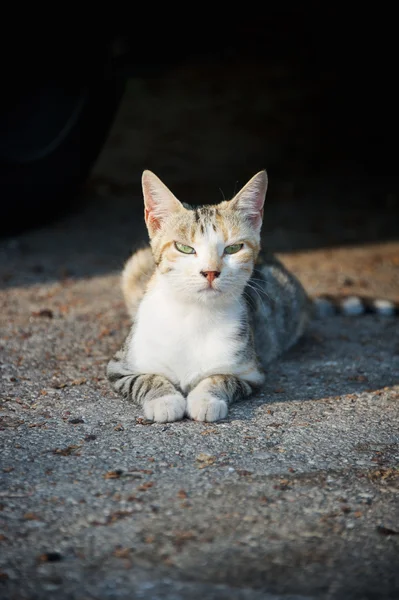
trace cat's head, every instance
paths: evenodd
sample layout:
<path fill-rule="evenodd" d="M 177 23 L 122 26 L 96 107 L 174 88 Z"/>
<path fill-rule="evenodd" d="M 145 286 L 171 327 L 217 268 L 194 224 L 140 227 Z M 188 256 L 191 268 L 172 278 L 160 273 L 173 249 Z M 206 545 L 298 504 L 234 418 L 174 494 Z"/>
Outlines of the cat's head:
<path fill-rule="evenodd" d="M 145 219 L 155 260 L 159 271 L 168 283 L 182 298 L 209 303 L 219 303 L 240 295 L 252 272 L 260 247 L 260 235 L 265 197 L 267 189 L 267 175 L 265 171 L 258 172 L 230 201 L 224 201 L 219 204 L 194 207 L 180 202 L 155 174 L 149 171 L 144 171 L 142 180 L 145 208 Z"/>

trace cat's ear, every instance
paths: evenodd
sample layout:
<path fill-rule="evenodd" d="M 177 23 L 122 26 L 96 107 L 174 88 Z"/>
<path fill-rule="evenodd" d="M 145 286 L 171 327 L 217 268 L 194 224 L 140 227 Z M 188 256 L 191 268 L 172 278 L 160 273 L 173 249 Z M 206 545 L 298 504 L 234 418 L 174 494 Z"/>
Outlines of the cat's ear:
<path fill-rule="evenodd" d="M 233 199 L 228 202 L 229 209 L 238 210 L 249 219 L 255 228 L 260 229 L 263 217 L 263 210 L 268 184 L 268 179 L 266 171 L 264 170 L 254 175 L 242 189 L 237 193 Z"/>
<path fill-rule="evenodd" d="M 165 218 L 172 213 L 184 210 L 184 208 L 180 202 L 155 174 L 148 170 L 144 170 L 142 177 L 142 185 L 145 209 L 145 220 L 149 233 L 151 237 L 160 229 Z"/>

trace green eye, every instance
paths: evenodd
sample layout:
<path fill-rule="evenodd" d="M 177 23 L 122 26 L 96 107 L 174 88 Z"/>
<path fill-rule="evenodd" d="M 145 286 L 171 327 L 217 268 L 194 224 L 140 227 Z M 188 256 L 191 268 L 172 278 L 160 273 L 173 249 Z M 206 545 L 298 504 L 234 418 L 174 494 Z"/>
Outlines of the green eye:
<path fill-rule="evenodd" d="M 227 246 L 224 251 L 225 254 L 230 254 L 228 255 L 234 254 L 241 250 L 243 248 L 243 244 L 236 244 L 228 246 Z"/>
<path fill-rule="evenodd" d="M 195 254 L 195 249 L 187 245 L 182 244 L 177 242 L 175 242 L 175 246 L 177 250 L 185 254 Z"/>

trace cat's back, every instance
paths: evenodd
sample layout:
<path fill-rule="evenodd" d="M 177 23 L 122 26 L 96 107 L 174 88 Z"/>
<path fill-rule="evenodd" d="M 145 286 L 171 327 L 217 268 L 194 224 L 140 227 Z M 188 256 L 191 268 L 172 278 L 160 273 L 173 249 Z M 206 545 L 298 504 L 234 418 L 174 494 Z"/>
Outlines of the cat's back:
<path fill-rule="evenodd" d="M 127 309 L 130 316 L 133 320 L 137 312 L 138 307 L 146 291 L 149 282 L 155 271 L 155 263 L 151 249 L 148 245 L 147 247 L 138 250 L 126 261 L 121 278 L 121 285 L 124 298 Z"/>
<path fill-rule="evenodd" d="M 297 278 L 285 268 L 282 262 L 269 252 L 261 252 L 256 263 L 254 270 L 245 290 L 245 296 L 247 303 L 258 356 L 265 365 L 295 343 L 303 333 L 309 319 L 311 308 L 311 303 L 303 287 Z"/>

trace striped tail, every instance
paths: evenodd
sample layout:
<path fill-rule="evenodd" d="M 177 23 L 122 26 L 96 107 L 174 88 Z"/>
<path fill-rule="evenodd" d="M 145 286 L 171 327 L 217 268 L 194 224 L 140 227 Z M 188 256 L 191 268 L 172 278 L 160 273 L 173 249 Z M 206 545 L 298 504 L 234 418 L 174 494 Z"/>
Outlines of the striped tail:
<path fill-rule="evenodd" d="M 359 316 L 367 314 L 372 314 L 385 317 L 392 317 L 399 316 L 399 303 L 394 301 L 383 299 L 377 299 L 366 297 L 351 295 L 340 296 L 326 295 L 321 295 L 312 299 L 313 304 L 316 316 L 322 318 L 335 315 L 352 316 Z"/>

